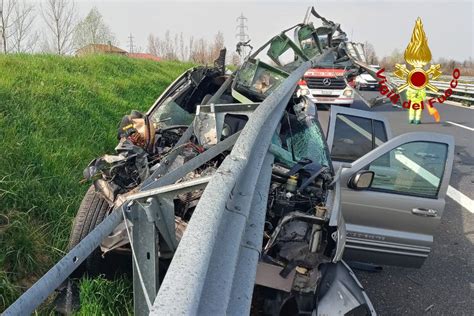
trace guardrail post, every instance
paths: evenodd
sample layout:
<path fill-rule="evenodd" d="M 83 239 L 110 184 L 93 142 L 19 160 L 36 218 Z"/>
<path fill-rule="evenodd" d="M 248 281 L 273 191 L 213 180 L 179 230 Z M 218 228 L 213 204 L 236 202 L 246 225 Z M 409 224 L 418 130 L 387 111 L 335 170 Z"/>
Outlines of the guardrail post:
<path fill-rule="evenodd" d="M 133 234 L 131 243 L 135 259 L 132 255 L 133 273 L 134 315 L 149 315 L 149 309 L 155 298 L 160 285 L 159 266 L 160 259 L 171 259 L 178 245 L 176 238 L 174 207 L 173 199 L 179 194 L 191 192 L 195 190 L 205 188 L 211 176 L 206 176 L 197 179 L 159 187 L 139 192 L 128 197 L 129 201 L 126 210 L 126 216 L 131 222 Z M 145 287 L 146 297 L 143 289 Z"/>
<path fill-rule="evenodd" d="M 132 223 L 133 228 L 132 239 L 137 262 L 133 263 L 133 286 L 134 308 L 134 314 L 140 316 L 149 314 L 149 310 L 143 289 L 144 285 L 149 299 L 153 300 L 156 295 L 159 284 L 159 238 L 155 223 L 154 213 L 157 206 L 157 202 L 155 198 L 149 198 L 143 203 L 139 203 L 135 201 L 129 210 L 128 216 Z M 141 273 L 141 278 L 138 273 L 137 265 Z"/>

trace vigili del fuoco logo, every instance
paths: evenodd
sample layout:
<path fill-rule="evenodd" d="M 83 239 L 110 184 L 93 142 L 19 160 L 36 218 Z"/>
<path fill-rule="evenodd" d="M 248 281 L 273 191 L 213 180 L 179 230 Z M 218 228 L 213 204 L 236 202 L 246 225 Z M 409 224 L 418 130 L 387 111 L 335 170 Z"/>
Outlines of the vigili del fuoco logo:
<path fill-rule="evenodd" d="M 421 19 L 418 17 L 415 24 L 410 41 L 404 52 L 404 60 L 412 67 L 408 67 L 404 64 L 396 64 L 394 75 L 405 82 L 392 91 L 385 84 L 387 80 L 384 74 L 384 67 L 377 72 L 377 76 L 380 80 L 379 90 L 381 94 L 389 98 L 393 104 L 397 104 L 400 99 L 400 93 L 406 90 L 407 101 L 403 102 L 402 107 L 410 110 L 409 117 L 409 123 L 420 124 L 421 112 L 425 107 L 425 101 L 429 114 L 433 116 L 438 123 L 440 119 L 438 112 L 433 105 L 435 102 L 444 103 L 453 93 L 452 89 L 457 87 L 460 74 L 460 70 L 456 68 L 453 72 L 449 88 L 444 91 L 440 92 L 438 88 L 431 84 L 429 80 L 435 80 L 442 74 L 440 64 L 431 64 L 429 68 L 425 71 L 425 66 L 431 61 L 432 57 L 428 42 Z M 433 97 L 426 100 L 426 89 L 430 90 L 432 94 L 439 96 Z"/>

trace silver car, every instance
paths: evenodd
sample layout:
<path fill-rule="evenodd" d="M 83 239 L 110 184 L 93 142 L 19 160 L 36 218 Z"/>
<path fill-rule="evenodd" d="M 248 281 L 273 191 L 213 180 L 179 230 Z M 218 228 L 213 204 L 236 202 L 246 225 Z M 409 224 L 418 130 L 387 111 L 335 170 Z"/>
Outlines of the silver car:
<path fill-rule="evenodd" d="M 434 234 L 441 220 L 445 206 L 445 199 L 451 175 L 454 153 L 454 140 L 451 135 L 421 132 L 407 133 L 393 138 L 388 120 L 378 113 L 332 106 L 330 117 L 327 139 L 334 167 L 342 166 L 341 185 L 342 209 L 347 229 L 347 239 L 344 259 L 375 264 L 394 265 L 408 267 L 420 267 L 427 258 L 432 246 Z M 349 180 L 363 170 L 374 171 L 374 178 L 369 188 L 362 190 L 358 190 L 350 187 Z"/>

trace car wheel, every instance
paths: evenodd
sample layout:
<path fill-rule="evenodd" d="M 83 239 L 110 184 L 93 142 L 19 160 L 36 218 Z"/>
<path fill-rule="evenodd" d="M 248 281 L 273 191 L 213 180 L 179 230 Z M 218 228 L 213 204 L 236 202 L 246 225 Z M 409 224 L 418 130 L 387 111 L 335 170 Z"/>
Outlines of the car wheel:
<path fill-rule="evenodd" d="M 100 223 L 104 220 L 111 208 L 109 204 L 100 194 L 95 191 L 94 185 L 91 185 L 85 195 L 81 203 L 75 218 L 69 240 L 68 250 L 70 250 L 78 244 L 83 239 Z M 104 261 L 101 256 L 99 248 L 96 248 L 89 256 L 76 270 L 71 277 L 80 277 L 82 274 L 87 273 L 91 275 L 98 275 L 101 271 L 101 265 Z"/>
<path fill-rule="evenodd" d="M 80 308 L 80 303 L 79 284 L 73 280 L 79 278 L 86 274 L 90 276 L 96 276 L 103 272 L 104 260 L 101 256 L 100 249 L 96 248 L 79 266 L 61 285 L 58 289 L 58 293 L 54 301 L 54 310 L 61 315 L 71 315 Z M 96 191 L 94 185 L 91 185 L 85 195 L 76 214 L 69 240 L 68 250 L 70 250 L 78 244 L 82 240 L 106 217 L 111 207 L 107 201 Z"/>

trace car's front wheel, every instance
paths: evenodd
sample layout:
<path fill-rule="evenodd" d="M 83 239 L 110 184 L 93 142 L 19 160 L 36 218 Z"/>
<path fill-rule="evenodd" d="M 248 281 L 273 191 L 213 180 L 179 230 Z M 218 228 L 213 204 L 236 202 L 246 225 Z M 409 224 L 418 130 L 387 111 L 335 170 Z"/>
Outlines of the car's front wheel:
<path fill-rule="evenodd" d="M 76 215 L 72 228 L 69 240 L 68 250 L 72 249 L 82 240 L 99 224 L 104 220 L 111 208 L 109 204 L 100 194 L 95 191 L 94 185 L 91 185 L 84 196 Z M 85 273 L 91 276 L 96 276 L 103 272 L 105 260 L 101 256 L 100 249 L 96 248 L 81 264 L 58 289 L 59 292 L 55 299 L 54 303 L 56 312 L 62 315 L 70 315 L 80 308 L 79 289 L 79 285 L 72 280 L 82 277 Z"/>
<path fill-rule="evenodd" d="M 69 240 L 68 250 L 70 250 L 74 247 L 90 233 L 96 226 L 102 222 L 109 212 L 111 208 L 110 204 L 100 195 L 102 194 L 96 192 L 94 185 L 91 185 L 85 195 L 81 203 L 75 218 Z M 85 273 L 92 275 L 98 275 L 101 271 L 101 266 L 104 260 L 101 256 L 100 249 L 96 248 L 89 256 L 75 271 L 73 277 L 78 277 Z"/>

